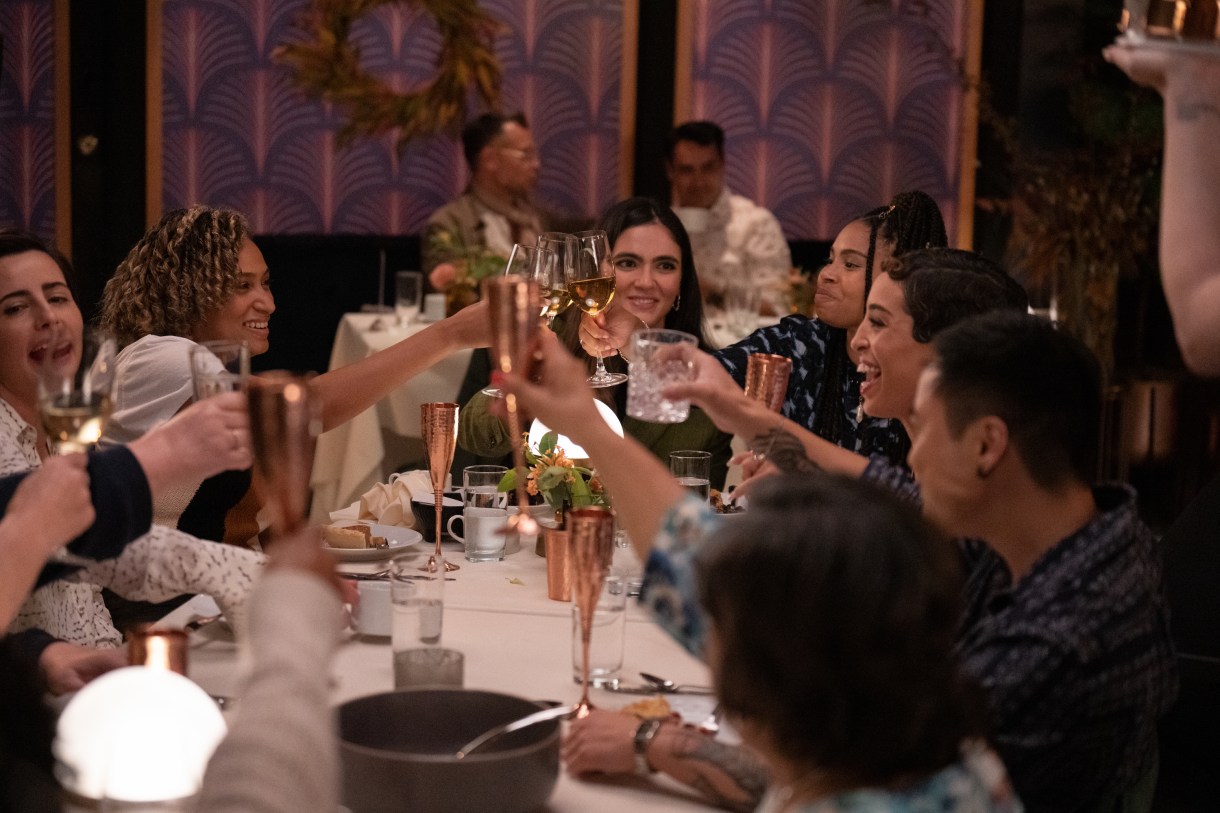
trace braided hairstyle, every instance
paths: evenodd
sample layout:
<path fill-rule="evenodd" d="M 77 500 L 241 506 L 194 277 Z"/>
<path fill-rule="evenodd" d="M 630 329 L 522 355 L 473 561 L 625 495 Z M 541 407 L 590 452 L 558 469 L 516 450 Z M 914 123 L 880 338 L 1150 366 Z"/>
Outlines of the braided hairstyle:
<path fill-rule="evenodd" d="M 931 196 L 917 189 L 897 194 L 889 204 L 869 211 L 852 222 L 864 222 L 869 228 L 869 243 L 865 266 L 865 299 L 873 282 L 877 243 L 881 241 L 891 246 L 891 256 L 896 257 L 908 251 L 926 248 L 938 248 L 947 246 L 947 234 L 939 207 Z M 831 328 L 825 354 L 827 374 L 816 410 L 813 431 L 820 436 L 838 445 L 843 437 L 845 422 L 841 403 L 842 387 L 849 361 L 847 350 L 847 333 L 845 329 Z"/>
<path fill-rule="evenodd" d="M 238 256 L 242 246 L 250 237 L 250 229 L 243 215 L 231 210 L 195 205 L 189 208 L 169 211 L 131 249 L 105 287 L 99 320 L 102 327 L 113 333 L 121 348 L 147 335 L 171 335 L 189 338 L 201 322 L 228 301 L 239 277 Z"/>

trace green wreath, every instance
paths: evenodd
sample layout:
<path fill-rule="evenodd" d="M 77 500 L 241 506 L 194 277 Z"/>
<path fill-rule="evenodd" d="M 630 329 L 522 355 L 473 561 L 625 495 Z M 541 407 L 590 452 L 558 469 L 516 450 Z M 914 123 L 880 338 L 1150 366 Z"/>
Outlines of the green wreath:
<path fill-rule="evenodd" d="M 310 36 L 307 41 L 284 44 L 275 49 L 272 58 L 292 69 L 294 82 L 308 97 L 328 101 L 347 112 L 347 121 L 337 133 L 337 145 L 346 146 L 360 135 L 377 136 L 397 128 L 397 148 L 401 151 L 410 140 L 465 121 L 467 92 L 472 85 L 491 109 L 497 108 L 500 91 L 500 68 L 493 51 L 494 38 L 502 29 L 501 23 L 478 7 L 477 0 L 314 0 L 296 24 Z M 426 87 L 414 93 L 400 94 L 360 66 L 360 50 L 348 40 L 352 24 L 369 10 L 396 2 L 407 2 L 432 15 L 442 38 L 436 74 Z"/>

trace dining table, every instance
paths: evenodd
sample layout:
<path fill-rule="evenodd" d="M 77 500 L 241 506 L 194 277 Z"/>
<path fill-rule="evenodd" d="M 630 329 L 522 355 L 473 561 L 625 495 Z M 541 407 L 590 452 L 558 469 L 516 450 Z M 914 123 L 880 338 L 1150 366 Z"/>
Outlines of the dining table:
<path fill-rule="evenodd" d="M 310 482 L 313 493 L 310 516 L 313 522 L 326 522 L 331 511 L 348 506 L 378 482 L 385 482 L 403 461 L 388 455 L 387 439 L 420 439 L 420 404 L 455 400 L 470 362 L 472 350 L 461 350 L 453 353 L 410 379 L 376 404 L 348 421 L 318 436 Z M 334 370 L 365 358 L 427 328 L 429 323 L 417 321 L 399 326 L 395 314 L 349 313 L 343 316 L 337 329 L 328 369 Z"/>
<path fill-rule="evenodd" d="M 491 690 L 534 700 L 572 704 L 579 699 L 581 689 L 574 678 L 572 642 L 573 604 L 546 598 L 546 561 L 528 544 L 497 562 L 466 562 L 460 544 L 444 543 L 445 557 L 462 565 L 445 583 L 442 646 L 464 653 L 464 686 L 469 689 Z M 543 810 L 552 813 L 621 813 L 625 810 L 702 811 L 713 809 L 689 789 L 663 775 L 586 778 L 571 777 L 561 766 L 557 786 Z M 634 598 L 626 611 L 623 665 L 619 676 L 625 684 L 643 684 L 639 672 L 653 673 L 681 684 L 710 685 L 707 665 L 687 652 L 650 620 Z M 390 638 L 365 636 L 349 630 L 333 658 L 331 701 L 336 705 L 363 696 L 395 689 Z M 239 645 L 222 625 L 210 624 L 190 633 L 187 675 L 212 695 L 227 698 L 225 716 L 240 712 Z M 713 709 L 714 698 L 700 695 L 666 695 L 673 708 L 694 724 Z M 210 600 L 200 595 L 162 619 L 165 625 L 180 626 L 192 618 L 211 612 Z M 593 688 L 590 696 L 595 707 L 615 710 L 643 697 Z M 340 572 L 371 574 L 388 568 L 388 560 L 339 563 Z M 640 566 L 630 548 L 618 548 L 611 573 L 624 575 Z M 424 562 L 433 545 L 421 541 L 397 556 L 411 563 Z"/>

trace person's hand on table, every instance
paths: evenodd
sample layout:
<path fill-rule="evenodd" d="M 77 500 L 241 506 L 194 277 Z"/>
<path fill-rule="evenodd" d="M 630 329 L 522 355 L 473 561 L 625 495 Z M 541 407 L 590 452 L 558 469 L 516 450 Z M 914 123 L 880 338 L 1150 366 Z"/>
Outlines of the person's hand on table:
<path fill-rule="evenodd" d="M 647 327 L 640 319 L 622 307 L 614 304 L 594 317 L 582 312 L 578 333 L 581 345 L 587 354 L 593 357 L 607 357 L 621 351 L 627 344 L 632 332 Z"/>
<path fill-rule="evenodd" d="M 49 692 L 56 696 L 81 689 L 86 683 L 107 672 L 127 665 L 126 652 L 122 649 L 104 649 L 82 646 L 62 641 L 55 641 L 43 649 L 38 661 L 39 672 Z"/>
<path fill-rule="evenodd" d="M 49 457 L 40 468 L 27 475 L 13 493 L 4 515 L 5 522 L 15 528 L 14 539 L 24 540 L 23 544 L 32 544 L 40 550 L 42 558 L 48 557 L 89 528 L 95 520 L 89 477 L 86 467 L 86 456 L 81 453 Z"/>
<path fill-rule="evenodd" d="M 539 383 L 533 383 L 520 373 L 506 374 L 502 380 L 503 390 L 516 396 L 520 404 L 526 411 L 542 420 L 546 425 L 578 442 L 583 429 L 604 423 L 595 406 L 592 391 L 586 383 L 587 371 L 583 363 L 566 351 L 555 334 L 543 329 L 539 333 L 538 356 L 541 361 L 538 369 Z"/>
<path fill-rule="evenodd" d="M 570 774 L 579 775 L 596 773 L 613 774 L 630 774 L 635 772 L 634 749 L 634 735 L 641 722 L 637 717 L 619 712 L 593 709 L 587 717 L 571 721 L 561 747 L 561 758 Z"/>

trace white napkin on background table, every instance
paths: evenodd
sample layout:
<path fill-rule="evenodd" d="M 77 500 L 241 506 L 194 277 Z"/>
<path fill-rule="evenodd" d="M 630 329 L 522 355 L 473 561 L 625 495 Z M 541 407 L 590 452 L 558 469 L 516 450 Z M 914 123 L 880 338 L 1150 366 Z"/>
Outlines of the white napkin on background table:
<path fill-rule="evenodd" d="M 387 483 L 375 485 L 355 502 L 345 508 L 330 512 L 331 521 L 369 520 L 375 523 L 410 528 L 415 526 L 415 520 L 410 504 L 414 498 L 433 494 L 429 472 L 421 470 L 392 474 Z"/>

